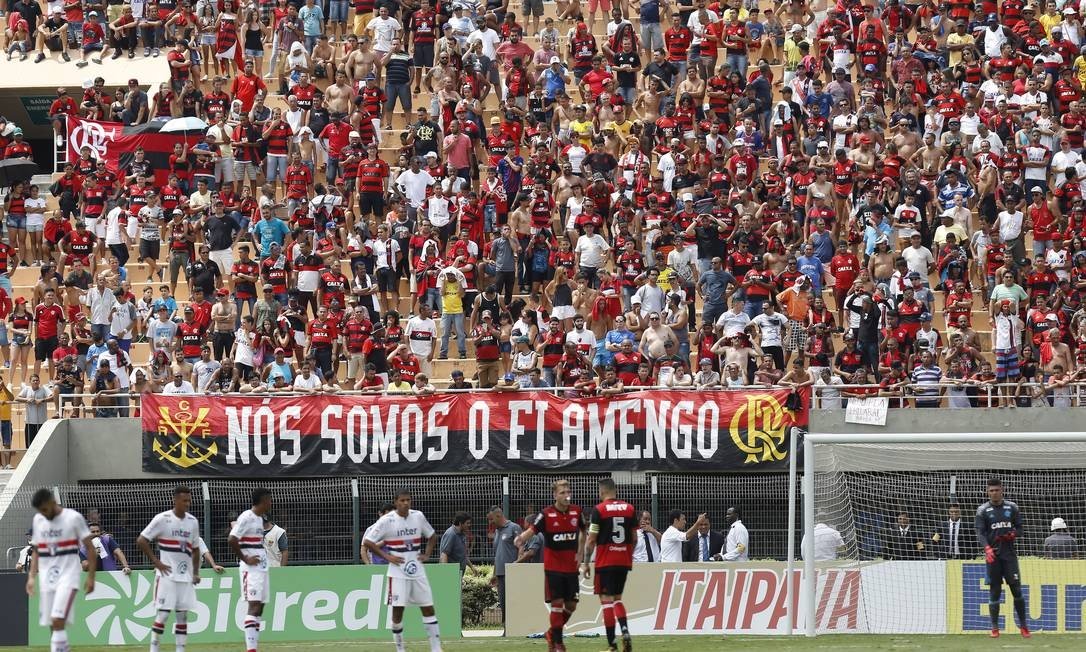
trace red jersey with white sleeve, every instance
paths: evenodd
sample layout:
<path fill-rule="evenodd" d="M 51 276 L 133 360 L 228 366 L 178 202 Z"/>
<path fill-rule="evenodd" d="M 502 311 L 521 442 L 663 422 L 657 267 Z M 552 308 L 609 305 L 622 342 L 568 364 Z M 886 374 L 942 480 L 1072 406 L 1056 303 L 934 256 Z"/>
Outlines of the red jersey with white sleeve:
<path fill-rule="evenodd" d="M 243 561 L 239 561 L 239 567 L 249 572 L 258 573 L 266 573 L 268 569 L 267 556 L 264 544 L 264 521 L 262 516 L 255 513 L 250 509 L 239 515 L 228 536 L 238 538 L 240 549 L 244 554 L 258 559 L 256 564 L 248 565 Z"/>
<path fill-rule="evenodd" d="M 38 566 L 40 589 L 43 593 L 69 588 L 73 589 L 78 588 L 82 570 L 79 550 L 80 542 L 90 535 L 89 528 L 82 514 L 72 509 L 63 508 L 52 520 L 39 513 L 34 514 L 30 544 L 36 551 L 39 557 Z"/>
<path fill-rule="evenodd" d="M 165 575 L 159 569 L 155 570 L 156 578 L 185 583 L 192 582 L 193 571 L 192 552 L 199 545 L 199 523 L 193 515 L 187 512 L 179 517 L 172 509 L 157 514 L 139 535 L 157 545 L 160 560 L 170 568 L 169 574 Z"/>
<path fill-rule="evenodd" d="M 426 580 L 425 570 L 419 559 L 420 552 L 425 548 L 426 543 L 435 532 L 422 512 L 410 509 L 406 517 L 401 516 L 394 510 L 381 517 L 365 535 L 367 541 L 371 541 L 404 560 L 402 564 L 388 564 L 387 576 L 390 578 L 412 580 Z"/>
<path fill-rule="evenodd" d="M 597 505 L 590 519 L 589 532 L 597 535 L 595 554 L 595 565 L 597 569 L 612 567 L 632 568 L 632 558 L 637 539 L 639 525 L 633 505 L 625 501 L 612 498 L 605 500 Z"/>
<path fill-rule="evenodd" d="M 544 535 L 544 570 L 549 571 L 574 574 L 578 572 L 577 562 L 578 538 L 585 529 L 582 509 L 575 505 L 569 505 L 565 511 L 560 511 L 553 504 L 544 508 L 535 518 L 531 524 L 531 528 Z"/>

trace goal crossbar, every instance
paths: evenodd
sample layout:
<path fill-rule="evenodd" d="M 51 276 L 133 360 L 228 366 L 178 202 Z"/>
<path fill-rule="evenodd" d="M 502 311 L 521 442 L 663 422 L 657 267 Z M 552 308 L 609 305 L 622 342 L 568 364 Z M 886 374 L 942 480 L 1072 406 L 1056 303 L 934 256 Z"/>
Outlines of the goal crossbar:
<path fill-rule="evenodd" d="M 937 444 L 1016 443 L 1046 442 L 1051 443 L 1086 443 L 1086 431 L 1057 431 L 1059 432 L 942 433 L 924 432 L 902 433 L 875 432 L 862 434 L 850 433 L 806 433 L 803 438 L 802 510 L 803 536 L 803 568 L 801 590 L 803 597 L 799 602 L 803 611 L 804 635 L 814 637 L 817 633 L 816 611 L 818 602 L 816 598 L 818 581 L 815 559 L 814 543 L 816 482 L 816 446 L 820 444 L 865 445 L 898 444 Z"/>

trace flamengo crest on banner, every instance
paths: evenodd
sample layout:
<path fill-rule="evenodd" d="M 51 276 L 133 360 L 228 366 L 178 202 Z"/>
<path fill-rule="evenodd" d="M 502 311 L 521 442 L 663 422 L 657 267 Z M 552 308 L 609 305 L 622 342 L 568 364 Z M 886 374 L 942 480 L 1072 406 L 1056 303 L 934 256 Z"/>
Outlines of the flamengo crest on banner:
<path fill-rule="evenodd" d="M 147 394 L 142 398 L 143 469 L 150 472 L 266 475 L 270 474 L 305 475 L 422 472 L 462 472 L 565 469 L 574 471 L 779 469 L 785 467 L 790 428 L 806 426 L 806 413 L 786 410 L 787 389 L 751 392 L 645 391 L 612 397 L 565 399 L 540 391 L 508 394 L 453 394 L 424 397 L 385 396 L 232 397 L 229 402 L 202 396 L 182 397 Z"/>

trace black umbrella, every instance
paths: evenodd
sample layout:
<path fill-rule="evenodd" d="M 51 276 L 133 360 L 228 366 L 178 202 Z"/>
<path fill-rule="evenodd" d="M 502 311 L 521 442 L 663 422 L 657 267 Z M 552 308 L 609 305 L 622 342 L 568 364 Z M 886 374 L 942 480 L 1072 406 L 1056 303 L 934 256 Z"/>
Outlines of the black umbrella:
<path fill-rule="evenodd" d="M 37 163 L 30 159 L 8 159 L 0 161 L 0 188 L 4 188 L 9 187 L 20 181 L 28 181 L 36 174 L 40 173 L 40 167 Z"/>

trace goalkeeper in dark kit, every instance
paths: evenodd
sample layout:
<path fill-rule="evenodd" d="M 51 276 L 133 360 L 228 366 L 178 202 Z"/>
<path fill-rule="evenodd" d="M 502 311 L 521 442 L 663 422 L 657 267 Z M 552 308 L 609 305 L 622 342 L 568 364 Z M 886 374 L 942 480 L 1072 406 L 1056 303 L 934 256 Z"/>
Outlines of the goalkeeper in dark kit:
<path fill-rule="evenodd" d="M 1022 531 L 1022 520 L 1018 506 L 1013 502 L 1004 499 L 1002 480 L 994 478 L 988 480 L 987 489 L 988 501 L 978 507 L 975 519 L 975 527 L 979 544 L 985 552 L 989 585 L 989 610 L 992 626 L 990 637 L 995 638 L 1000 637 L 999 622 L 1000 602 L 1003 582 L 1006 582 L 1012 595 L 1021 635 L 1027 638 L 1031 637 L 1026 620 L 1026 603 L 1022 593 L 1018 558 L 1016 550 L 1016 540 Z"/>

